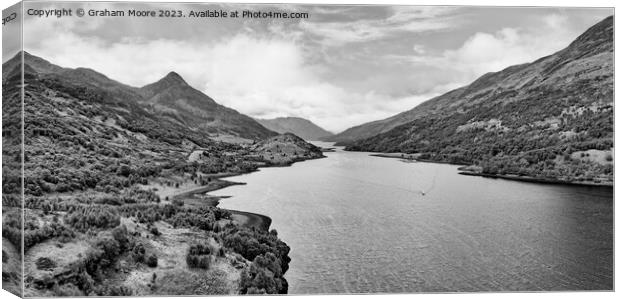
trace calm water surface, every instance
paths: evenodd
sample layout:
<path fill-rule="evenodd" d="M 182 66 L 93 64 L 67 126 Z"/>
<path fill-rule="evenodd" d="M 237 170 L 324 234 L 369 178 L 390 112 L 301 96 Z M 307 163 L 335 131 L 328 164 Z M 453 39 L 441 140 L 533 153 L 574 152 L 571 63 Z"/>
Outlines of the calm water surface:
<path fill-rule="evenodd" d="M 290 268 L 286 275 L 290 294 L 332 293 L 467 291 L 517 291 L 607 289 L 613 288 L 613 197 L 611 188 L 601 188 L 545 185 L 459 175 L 455 166 L 429 163 L 409 163 L 396 159 L 373 157 L 366 153 L 338 151 L 326 154 L 328 158 L 297 163 L 290 167 L 262 169 L 258 172 L 231 178 L 248 184 L 219 190 L 211 194 L 233 196 L 222 201 L 221 207 L 265 214 L 273 219 L 272 227 L 291 248 Z"/>

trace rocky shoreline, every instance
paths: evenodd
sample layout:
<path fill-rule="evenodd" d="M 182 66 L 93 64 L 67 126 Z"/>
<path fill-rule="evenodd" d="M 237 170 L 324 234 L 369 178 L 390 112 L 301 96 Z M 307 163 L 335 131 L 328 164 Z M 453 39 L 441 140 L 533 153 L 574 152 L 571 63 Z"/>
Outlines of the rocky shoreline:
<path fill-rule="evenodd" d="M 394 158 L 420 162 L 446 164 L 462 166 L 458 168 L 460 175 L 477 176 L 487 178 L 503 179 L 510 180 L 534 183 L 547 184 L 573 185 L 582 186 L 605 187 L 613 187 L 613 181 L 588 181 L 566 180 L 555 178 L 546 178 L 506 174 L 496 174 L 484 173 L 480 167 L 473 165 L 458 164 L 441 161 L 436 161 L 425 159 L 419 159 L 420 154 L 390 153 L 378 153 L 376 154 L 371 154 L 371 156 L 386 158 Z"/>
<path fill-rule="evenodd" d="M 502 179 L 534 183 L 547 184 L 574 185 L 584 186 L 605 187 L 613 187 L 613 181 L 608 182 L 600 181 L 602 182 L 588 181 L 570 181 L 553 178 L 540 178 L 528 176 L 511 175 L 507 175 L 491 174 L 479 172 L 469 171 L 460 171 L 459 174 L 463 175 L 484 177 L 487 178 Z"/>
<path fill-rule="evenodd" d="M 298 162 L 326 158 L 325 156 L 317 156 L 315 157 L 294 159 L 287 163 L 265 165 L 251 171 L 244 172 L 220 174 L 211 176 L 213 179 L 209 184 L 196 188 L 194 188 L 172 196 L 172 199 L 181 200 L 189 204 L 204 205 L 217 207 L 221 199 L 230 198 L 227 196 L 213 196 L 208 193 L 236 185 L 244 185 L 247 183 L 239 182 L 234 182 L 222 179 L 229 177 L 252 173 L 260 170 L 260 168 L 277 167 L 289 167 Z M 232 214 L 234 220 L 243 226 L 268 231 L 272 221 L 269 216 L 245 211 L 231 210 L 226 209 Z"/>

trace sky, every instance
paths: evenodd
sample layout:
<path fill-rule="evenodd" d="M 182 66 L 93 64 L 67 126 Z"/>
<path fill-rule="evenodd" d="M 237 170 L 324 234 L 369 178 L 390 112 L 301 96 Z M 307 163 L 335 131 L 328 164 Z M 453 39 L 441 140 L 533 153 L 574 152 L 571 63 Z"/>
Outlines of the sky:
<path fill-rule="evenodd" d="M 74 8 L 120 10 L 172 9 L 185 11 L 197 10 L 308 12 L 308 19 L 177 18 L 83 17 L 44 18 L 24 16 L 24 50 L 64 67 L 89 67 L 123 83 L 138 87 L 157 81 L 171 71 L 177 72 L 192 86 L 208 95 L 219 103 L 256 118 L 291 116 L 306 118 L 335 133 L 356 125 L 384 118 L 411 109 L 422 102 L 469 83 L 485 73 L 497 71 L 512 65 L 529 62 L 562 49 L 588 28 L 613 13 L 612 9 L 520 7 L 391 6 L 284 5 L 124 3 L 70 3 L 56 4 L 27 2 L 25 9 Z M 12 54 L 3 50 L 3 61 Z"/>

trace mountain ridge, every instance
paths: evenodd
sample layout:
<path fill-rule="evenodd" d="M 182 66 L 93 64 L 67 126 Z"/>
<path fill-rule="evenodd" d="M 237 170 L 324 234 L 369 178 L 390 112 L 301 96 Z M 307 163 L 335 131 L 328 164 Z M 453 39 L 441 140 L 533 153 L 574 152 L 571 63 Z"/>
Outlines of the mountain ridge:
<path fill-rule="evenodd" d="M 113 100 L 122 105 L 132 102 L 142 105 L 151 112 L 194 130 L 203 130 L 213 137 L 232 135 L 242 140 L 259 140 L 277 135 L 261 125 L 252 118 L 237 111 L 219 104 L 209 96 L 191 86 L 177 73 L 172 71 L 157 81 L 142 87 L 133 87 L 112 79 L 103 74 L 91 69 L 81 67 L 73 69 L 56 65 L 42 58 L 23 51 L 24 59 L 24 64 L 30 68 L 30 73 L 36 73 L 48 78 L 63 80 L 84 88 L 95 87 L 103 90 L 110 96 L 107 100 Z M 22 52 L 20 52 L 3 64 L 3 81 L 10 76 L 9 72 L 20 65 Z"/>
<path fill-rule="evenodd" d="M 403 117 L 400 124 L 391 119 L 387 124 L 394 127 L 370 137 L 345 141 L 347 150 L 362 151 L 417 153 L 424 160 L 480 165 L 478 172 L 489 174 L 529 176 L 569 182 L 573 181 L 608 182 L 613 179 L 612 161 L 613 129 L 613 15 L 597 23 L 577 38 L 564 49 L 530 63 L 512 66 L 501 71 L 485 74 L 470 84 L 429 100 L 414 108 L 398 115 L 412 117 L 407 121 Z M 594 156 L 606 157 L 597 160 Z M 378 128 L 376 122 L 371 129 Z M 377 124 L 387 125 L 385 121 Z"/>
<path fill-rule="evenodd" d="M 607 32 L 608 37 L 612 31 L 611 37 L 613 41 L 613 15 L 599 22 L 588 29 L 574 40 L 565 48 L 555 53 L 539 58 L 532 62 L 509 66 L 501 70 L 494 72 L 489 72 L 481 76 L 469 84 L 455 89 L 438 96 L 432 98 L 409 110 L 397 114 L 388 118 L 369 122 L 349 128 L 342 132 L 330 137 L 323 139 L 327 141 L 335 142 L 340 145 L 345 145 L 357 140 L 368 138 L 388 131 L 413 120 L 423 115 L 436 112 L 438 107 L 433 106 L 434 102 L 443 102 L 448 105 L 455 99 L 474 90 L 479 90 L 493 83 L 492 81 L 501 81 L 503 76 L 508 76 L 517 73 L 527 67 L 538 63 L 555 55 L 570 55 L 571 51 L 577 51 L 581 53 L 582 59 L 589 57 L 593 49 L 592 44 L 587 41 L 595 41 Z M 550 67 L 541 71 L 541 76 L 554 70 Z M 613 48 L 613 42 L 606 49 Z"/>
<path fill-rule="evenodd" d="M 280 134 L 287 133 L 292 133 L 306 140 L 316 141 L 332 135 L 332 133 L 322 128 L 311 121 L 300 117 L 292 117 L 280 117 L 269 119 L 256 119 L 260 124 L 269 129 Z"/>

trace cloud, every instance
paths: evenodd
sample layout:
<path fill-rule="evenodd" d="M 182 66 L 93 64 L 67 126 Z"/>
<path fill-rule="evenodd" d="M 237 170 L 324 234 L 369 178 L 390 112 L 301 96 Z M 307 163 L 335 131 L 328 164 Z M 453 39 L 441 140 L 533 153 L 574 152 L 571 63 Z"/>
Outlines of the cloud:
<path fill-rule="evenodd" d="M 408 60 L 415 65 L 428 65 L 441 69 L 463 85 L 469 83 L 485 73 L 499 71 L 509 66 L 533 61 L 541 57 L 552 54 L 567 46 L 580 33 L 570 28 L 567 17 L 555 14 L 544 16 L 539 23 L 527 28 L 503 28 L 492 33 L 482 32 L 476 32 L 466 39 L 464 43 L 457 48 L 445 50 L 438 55 L 426 54 L 417 48 L 412 56 L 391 56 L 395 59 Z"/>
<path fill-rule="evenodd" d="M 320 22 L 302 21 L 299 25 L 301 30 L 314 35 L 321 39 L 324 45 L 329 46 L 339 46 L 347 43 L 366 42 L 371 41 L 404 33 L 415 33 L 440 30 L 451 28 L 458 25 L 456 19 L 449 16 L 456 9 L 441 7 L 423 7 L 401 6 L 394 6 L 389 7 L 390 13 L 386 18 L 377 18 L 361 19 L 357 21 L 349 22 L 336 21 L 330 22 Z"/>
<path fill-rule="evenodd" d="M 348 90 L 322 79 L 323 66 L 309 64 L 305 58 L 302 46 L 294 40 L 275 37 L 270 38 L 241 33 L 215 43 L 211 42 L 198 43 L 164 39 L 149 40 L 123 39 L 113 43 L 96 37 L 88 37 L 77 35 L 65 24 L 61 26 L 27 26 L 32 31 L 48 28 L 47 34 L 42 34 L 26 42 L 26 50 L 64 67 L 89 67 L 121 82 L 134 86 L 141 86 L 158 80 L 170 71 L 177 71 L 192 85 L 215 99 L 219 103 L 255 117 L 298 116 L 308 118 L 330 130 L 339 131 L 368 120 L 387 117 L 402 110 L 403 101 L 374 91 L 365 92 Z"/>
<path fill-rule="evenodd" d="M 465 21 L 456 19 L 459 13 L 447 8 L 387 7 L 360 10 L 355 7 L 335 7 L 332 14 L 326 6 L 311 10 L 314 15 L 310 22 L 218 22 L 218 26 L 190 26 L 194 23 L 158 23 L 151 21 L 118 24 L 109 19 L 85 24 L 79 18 L 65 19 L 29 20 L 25 27 L 25 50 L 65 67 L 89 67 L 121 82 L 135 86 L 141 86 L 158 80 L 173 70 L 182 75 L 186 81 L 224 105 L 254 117 L 267 118 L 283 116 L 297 116 L 307 118 L 329 130 L 337 132 L 359 124 L 388 117 L 407 110 L 428 99 L 469 83 L 486 72 L 499 70 L 511 65 L 530 61 L 558 50 L 570 43 L 583 29 L 572 26 L 568 18 L 560 14 L 548 14 L 532 24 L 504 26 L 480 26 L 475 29 L 454 28 Z M 171 33 L 183 30 L 183 38 Z M 485 32 L 479 28 L 495 28 Z M 315 15 L 322 10 L 327 11 L 322 15 Z"/>

